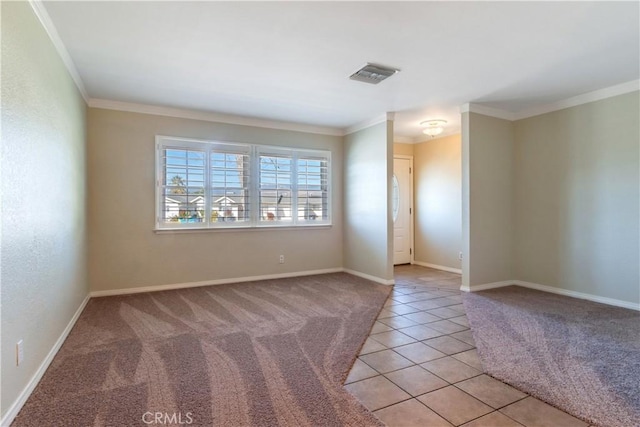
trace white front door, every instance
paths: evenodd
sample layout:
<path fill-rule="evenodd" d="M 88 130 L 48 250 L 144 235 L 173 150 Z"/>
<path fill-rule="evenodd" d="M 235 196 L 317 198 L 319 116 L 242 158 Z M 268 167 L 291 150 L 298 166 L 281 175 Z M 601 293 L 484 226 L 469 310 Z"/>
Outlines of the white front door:
<path fill-rule="evenodd" d="M 411 160 L 404 158 L 394 158 L 393 188 L 392 199 L 392 211 L 394 226 L 394 265 L 401 264 L 406 264 L 411 262 L 411 249 L 412 235 L 411 218 L 412 214 L 411 209 Z"/>

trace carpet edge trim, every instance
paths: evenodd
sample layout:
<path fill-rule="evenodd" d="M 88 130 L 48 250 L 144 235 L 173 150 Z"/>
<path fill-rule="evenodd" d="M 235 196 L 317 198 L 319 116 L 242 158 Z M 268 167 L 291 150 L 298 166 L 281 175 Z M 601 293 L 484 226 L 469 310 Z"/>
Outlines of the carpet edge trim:
<path fill-rule="evenodd" d="M 588 425 L 595 427 L 596 421 L 587 417 L 570 412 L 565 408 L 560 407 L 557 403 L 551 401 L 548 397 L 543 395 L 537 390 L 525 390 L 512 382 L 508 381 L 508 379 L 494 373 L 485 370 L 484 374 L 509 386 L 552 407 L 584 422 Z M 527 399 L 525 398 L 521 399 L 522 400 Z"/>
<path fill-rule="evenodd" d="M 347 271 L 341 267 L 333 268 L 273 274 L 210 280 L 169 284 L 138 287 L 134 287 L 109 290 L 92 291 L 90 294 L 91 297 L 99 297 L 112 296 L 170 290 L 197 287 L 238 283 L 274 279 L 298 277 L 321 274 L 337 273 Z"/>
<path fill-rule="evenodd" d="M 62 346 L 64 342 L 73 328 L 90 299 L 91 295 L 88 293 L 82 302 L 55 343 L 36 371 L 2 418 L 0 421 L 0 427 L 9 427 L 24 405 L 42 378 L 44 374 Z"/>
<path fill-rule="evenodd" d="M 358 348 L 357 352 L 354 357 L 351 363 L 349 368 L 341 380 L 341 384 L 344 389 L 345 383 L 352 369 L 354 364 L 361 352 L 367 339 L 370 337 L 372 328 L 378 320 L 378 317 L 382 310 L 385 308 L 384 305 L 389 298 L 391 294 L 392 289 L 388 289 L 385 299 L 376 314 L 365 338 L 362 343 Z M 373 415 L 373 411 L 369 411 L 372 413 Z M 350 394 L 352 393 L 346 391 Z"/>

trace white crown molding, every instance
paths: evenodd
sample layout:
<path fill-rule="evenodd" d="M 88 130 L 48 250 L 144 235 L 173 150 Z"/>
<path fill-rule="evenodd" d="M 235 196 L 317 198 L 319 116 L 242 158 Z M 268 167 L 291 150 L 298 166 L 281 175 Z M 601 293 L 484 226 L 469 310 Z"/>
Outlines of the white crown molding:
<path fill-rule="evenodd" d="M 82 80 L 73 61 L 59 35 L 42 1 L 38 0 L 29 0 L 30 5 L 48 35 L 72 79 L 75 83 L 81 95 L 88 105 L 89 97 Z"/>
<path fill-rule="evenodd" d="M 533 108 L 513 114 L 514 120 L 518 120 L 536 116 L 543 114 L 568 108 L 628 93 L 640 90 L 640 79 L 632 81 L 594 91 L 579 95 L 553 103 Z"/>
<path fill-rule="evenodd" d="M 460 114 L 471 112 L 481 114 L 487 116 L 513 121 L 524 119 L 568 108 L 601 100 L 640 90 L 640 80 L 634 80 L 628 82 L 600 89 L 548 104 L 531 108 L 520 112 L 511 112 L 475 103 L 469 103 L 463 104 L 460 108 Z"/>
<path fill-rule="evenodd" d="M 342 129 L 287 122 L 262 119 L 209 112 L 144 104 L 133 103 L 101 99 L 91 98 L 88 103 L 88 107 L 155 115 L 222 123 L 265 128 L 319 134 L 334 136 L 344 136 L 344 132 Z"/>
<path fill-rule="evenodd" d="M 514 118 L 514 114 L 511 112 L 475 103 L 465 103 L 460 108 L 460 113 L 466 113 L 471 112 L 483 115 L 506 120 L 512 121 Z"/>
<path fill-rule="evenodd" d="M 359 131 L 386 121 L 393 121 L 395 118 L 395 112 L 388 112 L 381 115 L 371 119 L 354 125 L 347 128 L 343 130 L 342 137 Z"/>
<path fill-rule="evenodd" d="M 66 339 L 83 311 L 91 296 L 87 295 L 78 308 L 61 334 L 58 338 L 53 346 L 25 387 L 7 411 L 0 421 L 0 426 L 5 427 L 9 427 L 20 411 L 36 387 Z"/>

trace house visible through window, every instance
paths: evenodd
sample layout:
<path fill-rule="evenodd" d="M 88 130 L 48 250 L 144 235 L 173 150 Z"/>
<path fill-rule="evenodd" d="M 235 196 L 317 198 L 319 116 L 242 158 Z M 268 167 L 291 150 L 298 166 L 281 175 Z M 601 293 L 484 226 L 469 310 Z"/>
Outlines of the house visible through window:
<path fill-rule="evenodd" d="M 206 228 L 323 225 L 330 224 L 330 152 L 325 151 L 196 140 L 159 136 L 156 141 L 157 151 L 157 228 Z"/>

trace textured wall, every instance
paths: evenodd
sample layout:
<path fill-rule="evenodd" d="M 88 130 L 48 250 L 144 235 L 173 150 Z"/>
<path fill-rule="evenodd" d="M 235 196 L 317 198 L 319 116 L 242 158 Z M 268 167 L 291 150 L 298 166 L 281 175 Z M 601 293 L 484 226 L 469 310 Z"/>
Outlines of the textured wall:
<path fill-rule="evenodd" d="M 90 239 L 89 244 L 89 274 L 91 291 L 99 291 L 294 272 L 342 267 L 342 138 L 331 136 L 208 122 L 194 120 L 90 108 L 88 115 L 88 174 Z M 155 220 L 155 138 L 157 134 L 182 137 L 331 150 L 332 154 L 332 226 L 319 228 L 205 231 L 162 234 L 154 234 Z M 285 264 L 278 264 L 279 254 L 285 255 Z"/>
<path fill-rule="evenodd" d="M 345 268 L 386 280 L 393 280 L 393 229 L 390 211 L 391 203 L 391 180 L 393 165 L 393 146 L 391 142 L 392 122 L 386 122 L 362 130 L 346 136 L 344 148 L 345 173 L 344 184 L 344 209 L 345 231 L 344 242 Z"/>
<path fill-rule="evenodd" d="M 2 415 L 4 415 L 39 367 L 88 293 L 85 269 L 86 236 L 85 215 L 85 104 L 46 33 L 27 2 L 2 2 L 2 251 L 1 255 L 2 313 Z M 21 338 L 24 343 L 24 363 L 16 368 L 15 345 Z"/>
<path fill-rule="evenodd" d="M 461 269 L 461 262 L 457 256 L 462 249 L 461 234 L 462 226 L 461 207 L 461 137 L 459 134 L 428 141 L 414 145 L 414 188 L 415 220 L 415 261 L 457 269 Z"/>
<path fill-rule="evenodd" d="M 639 244 L 640 165 L 639 92 L 634 92 L 522 120 L 515 122 L 515 213 L 516 239 L 515 276 L 521 280 L 636 303 L 640 303 Z"/>

